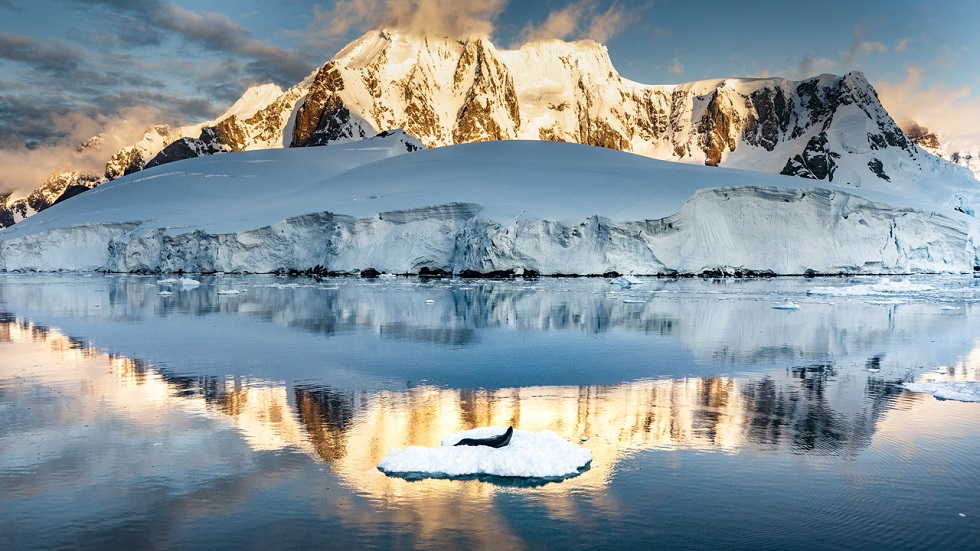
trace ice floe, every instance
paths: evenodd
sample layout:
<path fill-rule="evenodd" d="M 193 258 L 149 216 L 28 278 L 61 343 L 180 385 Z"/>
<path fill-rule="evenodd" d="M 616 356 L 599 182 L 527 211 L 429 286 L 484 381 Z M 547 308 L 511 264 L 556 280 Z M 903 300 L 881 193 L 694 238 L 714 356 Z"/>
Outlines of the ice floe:
<path fill-rule="evenodd" d="M 610 280 L 610 285 L 618 286 L 623 289 L 627 289 L 634 285 L 642 284 L 642 280 L 634 276 L 628 275 L 623 275 Z"/>
<path fill-rule="evenodd" d="M 913 283 L 906 279 L 899 281 L 893 281 L 889 278 L 882 278 L 880 282 L 875 284 L 863 284 L 841 287 L 817 287 L 807 291 L 807 295 L 852 296 L 859 296 L 876 295 L 898 293 L 912 293 L 930 291 L 935 288 L 930 285 Z"/>
<path fill-rule="evenodd" d="M 189 278 L 180 277 L 176 282 L 181 288 L 185 289 L 189 289 L 198 287 L 202 284 L 199 281 Z"/>
<path fill-rule="evenodd" d="M 774 304 L 770 307 L 773 309 L 784 310 L 798 310 L 800 307 L 800 305 L 791 301 L 787 300 L 787 301 L 780 303 Z"/>
<path fill-rule="evenodd" d="M 906 383 L 902 386 L 907 390 L 914 392 L 930 394 L 939 399 L 960 401 L 965 402 L 980 402 L 980 381 L 968 381 L 964 382 L 930 382 Z"/>
<path fill-rule="evenodd" d="M 443 439 L 439 448 L 416 446 L 391 451 L 378 465 L 378 469 L 387 474 L 400 476 L 447 478 L 486 475 L 501 477 L 513 477 L 535 479 L 560 479 L 574 476 L 583 472 L 592 460 L 591 451 L 568 441 L 551 431 L 534 432 L 515 430 L 509 444 L 498 449 L 485 446 L 454 446 L 464 438 L 480 439 L 500 435 L 506 431 L 506 427 L 484 427 L 460 432 Z"/>

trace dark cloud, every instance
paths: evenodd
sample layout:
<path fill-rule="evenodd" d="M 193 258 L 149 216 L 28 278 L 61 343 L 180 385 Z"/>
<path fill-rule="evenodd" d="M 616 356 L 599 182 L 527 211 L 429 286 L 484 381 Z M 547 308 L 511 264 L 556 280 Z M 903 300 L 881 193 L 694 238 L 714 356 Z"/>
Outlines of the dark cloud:
<path fill-rule="evenodd" d="M 308 75 L 321 60 L 312 59 L 311 54 L 283 49 L 255 38 L 251 31 L 236 23 L 224 14 L 191 11 L 172 3 L 155 0 L 138 0 L 134 1 L 118 0 L 70 0 L 75 3 L 89 7 L 94 4 L 103 6 L 115 17 L 124 17 L 142 27 L 146 27 L 146 35 L 152 43 L 159 41 L 161 32 L 172 33 L 190 43 L 219 54 L 242 58 L 251 81 L 272 81 L 288 87 Z M 119 39 L 138 40 L 139 33 L 131 36 L 122 35 Z"/>
<path fill-rule="evenodd" d="M 57 39 L 45 44 L 33 38 L 0 32 L 0 58 L 26 64 L 39 70 L 50 73 L 61 73 L 73 70 L 79 65 L 81 58 L 81 51 L 78 47 Z"/>

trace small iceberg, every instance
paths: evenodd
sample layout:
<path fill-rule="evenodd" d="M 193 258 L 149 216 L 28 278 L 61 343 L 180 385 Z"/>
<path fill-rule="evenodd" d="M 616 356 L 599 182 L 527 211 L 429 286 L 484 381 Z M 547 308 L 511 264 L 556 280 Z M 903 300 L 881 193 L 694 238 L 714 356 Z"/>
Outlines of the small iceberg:
<path fill-rule="evenodd" d="M 162 291 L 157 294 L 160 296 L 172 296 L 173 294 L 173 292 L 169 291 Z"/>
<path fill-rule="evenodd" d="M 164 278 L 166 279 L 157 280 L 158 285 L 159 284 L 173 284 L 177 283 L 177 279 L 173 278 Z"/>
<path fill-rule="evenodd" d="M 800 307 L 800 305 L 791 301 L 787 300 L 787 301 L 780 303 L 774 304 L 770 307 L 773 309 L 782 310 L 798 310 Z"/>
<path fill-rule="evenodd" d="M 202 284 L 199 281 L 189 278 L 182 277 L 175 281 L 182 289 L 190 289 L 198 287 Z"/>
<path fill-rule="evenodd" d="M 219 290 L 216 294 L 223 296 L 235 296 L 241 294 L 241 291 L 237 290 Z"/>
<path fill-rule="evenodd" d="M 965 382 L 931 382 L 909 383 L 902 384 L 904 388 L 912 392 L 931 394 L 937 399 L 958 401 L 965 402 L 980 402 L 980 381 L 969 381 Z"/>
<path fill-rule="evenodd" d="M 618 286 L 622 289 L 626 289 L 632 287 L 630 286 L 641 284 L 642 282 L 639 278 L 629 275 L 623 275 L 610 280 L 610 285 Z"/>
<path fill-rule="evenodd" d="M 591 450 L 572 443 L 549 431 L 534 432 L 514 430 L 508 444 L 498 448 L 482 445 L 456 445 L 464 440 L 480 440 L 498 438 L 508 430 L 504 427 L 484 427 L 460 432 L 444 438 L 438 448 L 415 446 L 391 451 L 376 467 L 387 475 L 411 479 L 430 478 L 465 478 L 485 476 L 496 477 L 547 480 L 560 480 L 579 475 L 587 469 L 592 459 Z"/>

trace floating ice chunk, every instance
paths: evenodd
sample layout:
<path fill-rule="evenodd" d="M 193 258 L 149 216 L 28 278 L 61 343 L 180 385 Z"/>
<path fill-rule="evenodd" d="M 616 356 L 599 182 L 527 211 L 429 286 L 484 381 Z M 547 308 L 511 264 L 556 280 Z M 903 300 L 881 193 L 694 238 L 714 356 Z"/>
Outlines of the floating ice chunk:
<path fill-rule="evenodd" d="M 219 295 L 228 296 L 233 296 L 238 295 L 242 292 L 238 290 L 219 290 L 217 294 Z"/>
<path fill-rule="evenodd" d="M 864 284 L 842 287 L 817 287 L 807 291 L 808 295 L 856 296 L 860 296 L 897 293 L 912 293 L 930 291 L 935 287 L 925 284 L 919 284 L 911 283 L 907 278 L 898 282 L 894 282 L 887 278 L 883 278 L 878 284 Z"/>
<path fill-rule="evenodd" d="M 980 381 L 969 381 L 965 382 L 930 382 L 906 383 L 902 386 L 907 390 L 914 392 L 930 394 L 939 399 L 960 401 L 965 402 L 980 402 Z"/>
<path fill-rule="evenodd" d="M 162 291 L 158 293 L 158 295 L 163 296 L 172 296 L 173 294 L 173 292 L 169 291 Z"/>
<path fill-rule="evenodd" d="M 429 299 L 424 302 L 427 304 L 434 304 L 435 301 L 431 299 Z"/>
<path fill-rule="evenodd" d="M 960 310 L 960 307 L 950 306 L 944 306 L 939 309 L 946 311 L 955 311 Z"/>
<path fill-rule="evenodd" d="M 158 284 L 176 284 L 178 280 L 175 278 L 166 278 L 157 281 Z"/>
<path fill-rule="evenodd" d="M 773 309 L 784 310 L 797 310 L 801 307 L 796 303 L 788 300 L 781 303 L 774 304 L 770 307 Z"/>
<path fill-rule="evenodd" d="M 629 288 L 633 285 L 637 285 L 642 283 L 642 280 L 634 276 L 628 275 L 624 275 L 610 280 L 610 284 L 613 285 L 618 286 L 624 289 Z"/>
<path fill-rule="evenodd" d="M 180 277 L 176 282 L 179 285 L 184 289 L 189 289 L 198 287 L 202 284 L 199 281 L 189 278 Z"/>
<path fill-rule="evenodd" d="M 580 441 L 585 442 L 589 440 L 589 437 L 587 436 L 582 436 L 580 439 Z"/>
<path fill-rule="evenodd" d="M 534 432 L 515 430 L 509 444 L 498 449 L 485 446 L 453 446 L 463 438 L 487 438 L 505 433 L 506 427 L 486 427 L 461 432 L 443 439 L 441 447 L 433 448 L 414 446 L 404 449 L 391 451 L 378 465 L 378 469 L 387 474 L 415 475 L 422 474 L 437 477 L 459 477 L 481 475 L 543 479 L 565 478 L 579 474 L 591 463 L 591 451 L 567 441 L 551 431 Z"/>
<path fill-rule="evenodd" d="M 642 300 L 624 299 L 623 302 L 625 304 L 642 304 L 646 302 Z"/>

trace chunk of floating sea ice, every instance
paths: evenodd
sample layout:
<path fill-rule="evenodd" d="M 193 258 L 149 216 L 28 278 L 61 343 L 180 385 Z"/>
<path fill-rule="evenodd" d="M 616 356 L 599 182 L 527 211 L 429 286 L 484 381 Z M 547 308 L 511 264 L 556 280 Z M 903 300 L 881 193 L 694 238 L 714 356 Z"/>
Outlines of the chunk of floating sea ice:
<path fill-rule="evenodd" d="M 939 309 L 946 311 L 955 311 L 960 310 L 960 307 L 950 306 L 944 306 Z"/>
<path fill-rule="evenodd" d="M 156 281 L 159 284 L 173 284 L 177 283 L 177 279 L 175 278 L 167 278 Z"/>
<path fill-rule="evenodd" d="M 177 284 L 179 284 L 182 288 L 187 289 L 199 287 L 201 284 L 199 281 L 189 278 L 182 277 L 177 280 Z"/>
<path fill-rule="evenodd" d="M 774 304 L 770 307 L 773 309 L 784 310 L 797 310 L 800 308 L 799 304 L 789 301 L 785 301 L 785 302 Z"/>
<path fill-rule="evenodd" d="M 216 294 L 226 296 L 231 296 L 238 295 L 242 292 L 238 290 L 221 290 Z"/>
<path fill-rule="evenodd" d="M 390 475 L 424 475 L 442 478 L 464 477 L 478 475 L 543 479 L 559 479 L 577 475 L 584 471 L 592 460 L 591 450 L 567 441 L 551 431 L 534 432 L 515 430 L 508 444 L 498 448 L 483 445 L 471 446 L 455 446 L 463 439 L 485 439 L 495 437 L 505 433 L 505 427 L 484 427 L 461 432 L 443 439 L 441 447 L 433 448 L 417 446 L 391 451 L 378 465 L 378 469 Z"/>
<path fill-rule="evenodd" d="M 642 300 L 641 300 L 624 299 L 623 302 L 625 304 L 642 304 L 646 302 Z"/>
<path fill-rule="evenodd" d="M 424 302 L 427 304 L 433 304 L 435 301 L 431 299 L 429 299 Z"/>
<path fill-rule="evenodd" d="M 169 291 L 162 291 L 158 293 L 158 295 L 163 296 L 172 296 L 173 294 L 173 292 Z"/>

